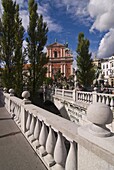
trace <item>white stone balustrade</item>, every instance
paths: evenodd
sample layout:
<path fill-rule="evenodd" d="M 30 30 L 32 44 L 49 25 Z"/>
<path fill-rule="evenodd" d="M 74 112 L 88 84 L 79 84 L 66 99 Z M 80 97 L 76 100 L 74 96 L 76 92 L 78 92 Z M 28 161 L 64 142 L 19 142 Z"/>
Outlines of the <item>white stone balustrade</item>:
<path fill-rule="evenodd" d="M 20 99 L 14 96 L 10 96 L 8 93 L 4 93 L 6 109 L 15 115 L 14 121 L 15 121 L 25 136 L 28 141 L 42 161 L 46 166 L 48 170 L 99 170 L 114 170 L 114 135 L 104 125 L 112 121 L 112 113 L 108 106 L 104 104 L 95 103 L 88 108 L 88 118 L 90 122 L 91 120 L 91 125 L 84 126 L 80 127 L 76 124 L 63 118 L 53 114 L 34 105 L 29 102 L 24 102 Z M 85 95 L 89 97 L 86 97 L 86 100 L 90 100 L 90 95 L 87 93 L 80 93 L 81 96 L 83 96 L 83 100 L 85 100 Z M 28 101 L 28 98 L 25 99 Z M 9 103 L 10 100 L 10 105 Z"/>
<path fill-rule="evenodd" d="M 68 91 L 64 90 L 64 97 L 67 98 L 72 98 L 73 96 L 73 90 L 66 90 Z"/>
<path fill-rule="evenodd" d="M 71 90 L 59 89 L 55 89 L 55 92 L 54 97 L 59 96 L 63 98 L 64 100 L 67 99 L 65 100 L 69 99 L 73 101 L 74 102 L 80 102 L 88 104 L 94 103 L 98 102 L 106 104 L 109 106 L 110 106 L 111 110 L 114 110 L 114 94 L 109 94 L 97 93 L 96 90 L 92 92 L 79 91 L 75 90 Z"/>

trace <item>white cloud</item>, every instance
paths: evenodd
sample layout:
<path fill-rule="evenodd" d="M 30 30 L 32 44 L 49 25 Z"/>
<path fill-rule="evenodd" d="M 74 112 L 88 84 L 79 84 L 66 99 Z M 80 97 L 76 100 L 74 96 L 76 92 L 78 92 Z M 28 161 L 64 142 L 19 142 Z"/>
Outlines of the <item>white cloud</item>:
<path fill-rule="evenodd" d="M 102 0 L 104 1 L 100 0 L 90 0 L 90 2 L 88 6 L 88 10 L 90 14 L 91 17 L 95 19 L 95 20 L 91 28 L 91 31 L 95 29 L 99 30 L 100 31 L 106 31 L 111 28 L 114 28 L 114 9 L 113 11 L 114 7 L 114 0 Z"/>
<path fill-rule="evenodd" d="M 29 23 L 29 15 L 27 10 L 20 10 L 20 18 L 22 18 L 22 24 L 25 29 L 26 31 L 27 29 L 27 27 Z"/>
<path fill-rule="evenodd" d="M 43 51 L 45 54 L 47 51 L 47 49 L 45 45 Z"/>
<path fill-rule="evenodd" d="M 89 0 L 57 0 L 59 1 L 54 0 L 56 6 L 59 7 L 66 7 L 66 11 L 69 15 L 70 13 L 71 18 L 75 20 L 77 20 L 77 19 L 83 23 L 85 24 L 91 21 L 90 20 L 90 19 L 87 6 L 89 2 Z M 89 17 L 89 21 L 88 19 Z"/>
<path fill-rule="evenodd" d="M 61 25 L 57 24 L 57 20 L 56 22 L 50 17 L 49 12 L 49 7 L 50 9 L 49 4 L 43 4 L 43 6 L 39 5 L 38 6 L 38 14 L 42 14 L 43 16 L 44 21 L 48 23 L 47 24 L 49 31 L 60 32 L 62 31 L 62 29 Z"/>
<path fill-rule="evenodd" d="M 2 2 L 0 0 L 0 18 L 1 18 L 3 11 Z"/>
<path fill-rule="evenodd" d="M 88 11 L 90 15 L 94 20 L 93 24 L 90 29 L 90 31 L 99 30 L 97 31 L 103 32 L 107 32 L 101 40 L 99 44 L 98 53 L 98 57 L 107 57 L 111 56 L 114 52 L 114 9 L 114 0 L 96 0 L 90 0 L 90 2 L 88 6 Z"/>
<path fill-rule="evenodd" d="M 114 55 L 114 29 L 110 29 L 108 33 L 106 33 L 104 37 L 102 39 L 99 45 L 98 53 L 98 57 L 104 58 L 105 57 L 110 57 L 113 53 Z"/>
<path fill-rule="evenodd" d="M 27 43 L 25 39 L 23 42 L 23 51 L 24 49 L 25 48 L 27 47 Z"/>

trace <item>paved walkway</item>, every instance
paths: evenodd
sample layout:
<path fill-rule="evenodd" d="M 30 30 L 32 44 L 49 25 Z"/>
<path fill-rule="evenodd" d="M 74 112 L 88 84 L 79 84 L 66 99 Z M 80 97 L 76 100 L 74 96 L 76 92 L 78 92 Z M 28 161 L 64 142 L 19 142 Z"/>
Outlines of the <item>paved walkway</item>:
<path fill-rule="evenodd" d="M 38 157 L 23 135 L 20 131 L 20 130 L 15 123 L 10 117 L 9 113 L 6 110 L 2 105 L 0 102 L 0 170 L 46 170 L 46 169 L 44 165 Z"/>

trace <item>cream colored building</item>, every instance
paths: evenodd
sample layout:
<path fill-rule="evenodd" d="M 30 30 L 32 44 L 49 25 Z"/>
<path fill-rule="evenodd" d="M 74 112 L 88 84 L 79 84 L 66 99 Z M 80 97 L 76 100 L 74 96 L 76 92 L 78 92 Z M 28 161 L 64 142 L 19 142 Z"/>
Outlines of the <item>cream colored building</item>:
<path fill-rule="evenodd" d="M 110 56 L 112 57 L 99 59 L 97 58 L 93 59 L 94 66 L 95 64 L 96 66 L 101 68 L 102 72 L 102 73 L 104 76 L 104 83 L 107 84 L 108 84 L 112 87 L 114 87 L 114 56 Z"/>

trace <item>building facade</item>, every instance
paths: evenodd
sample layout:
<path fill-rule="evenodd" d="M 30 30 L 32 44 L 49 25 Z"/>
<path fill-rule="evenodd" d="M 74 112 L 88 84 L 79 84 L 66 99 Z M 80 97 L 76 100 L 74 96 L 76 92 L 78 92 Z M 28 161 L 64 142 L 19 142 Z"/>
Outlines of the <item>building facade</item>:
<path fill-rule="evenodd" d="M 109 86 L 114 87 L 114 56 L 112 56 L 108 58 L 96 59 L 98 58 L 93 59 L 93 63 L 98 67 L 101 68 L 102 73 L 104 81 L 105 86 L 106 85 L 111 85 Z"/>
<path fill-rule="evenodd" d="M 71 75 L 73 74 L 73 56 L 69 48 L 68 49 L 68 44 L 66 44 L 64 45 L 57 42 L 56 42 L 52 44 L 47 46 L 47 57 L 49 57 L 49 61 L 47 65 L 47 77 L 49 77 L 54 78 L 54 74 L 55 76 L 57 72 L 63 73 L 63 76 L 67 78 Z"/>
<path fill-rule="evenodd" d="M 104 76 L 104 81 L 110 85 L 112 87 L 114 87 L 114 56 L 112 56 L 107 59 L 103 59 L 101 63 L 101 66 L 102 72 Z"/>

